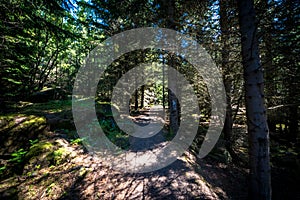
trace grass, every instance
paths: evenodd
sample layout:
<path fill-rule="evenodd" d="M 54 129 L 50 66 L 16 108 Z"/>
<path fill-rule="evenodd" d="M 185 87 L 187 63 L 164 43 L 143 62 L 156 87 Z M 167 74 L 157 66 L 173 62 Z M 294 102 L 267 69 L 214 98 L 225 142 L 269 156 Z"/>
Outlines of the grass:
<path fill-rule="evenodd" d="M 44 103 L 27 103 L 25 106 L 21 107 L 19 112 L 25 114 L 40 114 L 41 112 L 48 113 L 57 113 L 62 112 L 68 110 L 70 110 L 72 105 L 72 101 L 70 100 L 55 100 Z"/>

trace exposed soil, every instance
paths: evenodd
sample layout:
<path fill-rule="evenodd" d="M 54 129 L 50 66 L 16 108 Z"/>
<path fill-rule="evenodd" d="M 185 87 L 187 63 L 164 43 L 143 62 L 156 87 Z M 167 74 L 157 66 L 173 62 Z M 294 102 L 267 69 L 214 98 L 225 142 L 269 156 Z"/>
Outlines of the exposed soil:
<path fill-rule="evenodd" d="M 53 131 L 43 128 L 38 137 L 40 139 L 38 143 L 30 147 L 22 163 L 22 169 L 18 171 L 14 171 L 16 165 L 11 165 L 11 173 L 7 176 L 4 174 L 0 183 L 0 197 L 3 199 L 247 199 L 247 191 L 246 170 L 236 167 L 230 163 L 224 163 L 208 157 L 204 159 L 199 159 L 189 151 L 187 151 L 173 163 L 164 168 L 148 173 L 126 173 L 113 169 L 109 160 L 101 158 L 91 152 L 87 152 L 83 146 L 77 143 L 72 143 L 64 131 Z M 157 149 L 166 144 L 164 129 L 151 138 L 143 139 L 133 137 L 129 137 L 130 145 L 129 151 L 134 152 Z M 134 122 L 144 127 L 150 121 L 161 120 L 160 118 L 151 116 L 147 113 L 133 117 Z M 55 122 L 58 123 L 66 120 L 58 120 L 62 117 L 60 115 Z M 25 121 L 25 118 L 21 119 L 17 116 L 14 120 Z M 51 115 L 48 120 L 52 118 L 51 124 L 55 117 Z M 21 136 L 18 137 L 16 141 L 20 140 Z M 2 163 L 8 160 L 2 159 Z"/>

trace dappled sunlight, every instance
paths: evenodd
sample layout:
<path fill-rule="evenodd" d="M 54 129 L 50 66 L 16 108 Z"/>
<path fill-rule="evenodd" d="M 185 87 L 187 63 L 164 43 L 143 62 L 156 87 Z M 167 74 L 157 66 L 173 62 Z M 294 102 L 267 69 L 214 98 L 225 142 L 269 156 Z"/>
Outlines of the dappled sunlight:
<path fill-rule="evenodd" d="M 128 137 L 129 147 L 125 154 L 112 155 L 101 152 L 97 154 L 91 152 L 87 153 L 82 143 L 86 140 L 72 139 L 66 136 L 67 131 L 58 128 L 51 132 L 48 126 L 51 121 L 58 117 L 45 114 L 48 118 L 37 116 L 16 115 L 7 117 L 5 121 L 1 121 L 2 133 L 6 130 L 8 134 L 27 133 L 27 139 L 30 131 L 35 132 L 30 142 L 26 139 L 24 143 L 20 144 L 21 137 L 12 137 L 16 143 L 9 143 L 9 147 L 16 145 L 10 152 L 15 152 L 22 147 L 24 151 L 19 151 L 18 158 L 21 164 L 8 165 L 13 170 L 19 170 L 17 176 L 7 177 L 0 182 L 0 192 L 1 196 L 12 198 L 31 199 L 68 199 L 72 198 L 79 199 L 151 199 L 159 197 L 163 199 L 182 199 L 199 197 L 205 199 L 222 199 L 227 198 L 227 190 L 223 187 L 215 186 L 214 182 L 218 177 L 210 174 L 210 170 L 206 170 L 206 165 L 216 170 L 222 170 L 220 166 L 200 161 L 199 163 L 194 155 L 187 152 L 182 156 L 177 153 L 182 147 L 174 142 L 172 149 L 168 146 L 173 142 L 167 140 L 165 127 L 151 138 L 142 138 Z M 137 125 L 141 125 L 146 116 L 154 123 L 162 118 L 155 115 L 149 116 L 145 113 L 132 119 Z M 147 169 L 151 172 L 145 173 L 128 173 Z M 167 167 L 162 168 L 158 164 L 171 162 Z M 173 162 L 172 157 L 179 157 Z M 161 154 L 166 150 L 169 154 Z M 41 132 L 43 126 L 46 132 Z M 0 141 L 10 141 L 8 138 Z M 61 123 L 58 119 L 56 126 Z M 148 134 L 144 130 L 142 134 Z"/>
<path fill-rule="evenodd" d="M 14 114 L 14 116 L 1 116 L 0 119 L 1 126 L 0 133 L 0 149 L 1 155 L 6 155 L 11 153 L 24 146 L 28 145 L 28 140 L 35 138 L 41 133 L 47 129 L 46 119 L 42 117 L 31 115 L 27 116 Z"/>

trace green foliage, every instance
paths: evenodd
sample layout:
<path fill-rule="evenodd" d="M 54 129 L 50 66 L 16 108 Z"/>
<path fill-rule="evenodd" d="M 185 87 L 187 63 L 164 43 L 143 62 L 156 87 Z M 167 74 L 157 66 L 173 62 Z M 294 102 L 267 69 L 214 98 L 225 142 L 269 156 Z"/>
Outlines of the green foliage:
<path fill-rule="evenodd" d="M 11 156 L 14 158 L 9 159 L 9 163 L 10 162 L 20 163 L 23 162 L 25 156 L 27 152 L 28 151 L 26 151 L 22 148 L 18 150 L 11 154 Z"/>
<path fill-rule="evenodd" d="M 34 140 L 29 140 L 30 144 L 30 146 L 32 146 L 40 141 L 37 139 Z"/>
<path fill-rule="evenodd" d="M 46 194 L 49 195 L 51 194 L 53 187 L 55 187 L 56 184 L 55 183 L 51 183 L 46 189 Z"/>
<path fill-rule="evenodd" d="M 83 143 L 85 140 L 85 138 L 78 138 L 74 139 L 69 140 L 71 141 L 71 144 L 79 145 L 83 145 Z"/>
<path fill-rule="evenodd" d="M 112 142 L 124 149 L 127 149 L 129 146 L 128 135 L 119 129 L 120 128 L 116 125 L 115 121 L 110 118 L 107 119 L 103 120 L 102 120 L 99 122 L 102 129 L 111 142 Z"/>
<path fill-rule="evenodd" d="M 52 153 L 54 164 L 57 165 L 61 164 L 66 160 L 70 153 L 67 149 L 62 147 L 62 148 L 57 149 L 57 150 Z"/>
<path fill-rule="evenodd" d="M 297 151 L 296 147 L 292 146 L 281 145 L 277 144 L 277 145 L 272 146 L 271 150 L 272 152 L 271 157 L 278 158 L 288 156 L 292 156 L 297 157 L 299 153 Z"/>
<path fill-rule="evenodd" d="M 3 41 L 0 45 L 0 58 L 1 62 L 0 77 L 0 82 L 2 86 L 0 89 L 1 94 L 6 98 L 29 96 L 33 91 L 42 89 L 45 84 L 64 87 L 70 91 L 74 76 L 71 75 L 79 68 L 81 59 L 85 57 L 87 51 L 79 48 L 87 46 L 78 44 L 85 41 L 79 37 L 77 26 L 71 14 L 66 10 L 69 8 L 68 3 L 57 0 L 46 2 L 40 0 L 28 3 L 26 0 L 20 1 L 2 1 L 0 5 L 1 13 L 6 13 L 0 16 L 0 35 Z M 69 58 L 74 55 L 74 51 L 77 57 L 74 61 Z"/>
<path fill-rule="evenodd" d="M 3 165 L 5 166 L 1 166 L 0 169 L 0 177 L 2 175 L 7 168 L 7 166 Z"/>

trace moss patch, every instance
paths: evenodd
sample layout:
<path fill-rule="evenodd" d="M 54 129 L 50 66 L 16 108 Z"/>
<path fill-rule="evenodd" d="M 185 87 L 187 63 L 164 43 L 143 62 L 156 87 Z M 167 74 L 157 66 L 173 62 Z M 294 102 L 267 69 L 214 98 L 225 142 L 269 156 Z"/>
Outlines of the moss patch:
<path fill-rule="evenodd" d="M 69 151 L 65 148 L 59 148 L 59 149 L 53 152 L 52 157 L 53 155 L 53 160 L 55 165 L 58 165 L 64 162 L 68 157 L 71 153 L 70 151 Z"/>

